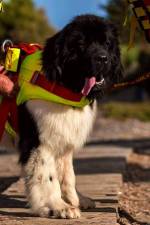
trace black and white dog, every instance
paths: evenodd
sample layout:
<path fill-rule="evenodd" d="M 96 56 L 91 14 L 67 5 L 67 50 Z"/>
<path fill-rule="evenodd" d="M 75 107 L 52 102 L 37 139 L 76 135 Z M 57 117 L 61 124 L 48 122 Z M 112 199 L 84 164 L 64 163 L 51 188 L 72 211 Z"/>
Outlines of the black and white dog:
<path fill-rule="evenodd" d="M 103 86 L 109 87 L 122 76 L 122 68 L 120 60 L 120 53 L 118 45 L 117 34 L 116 29 L 113 24 L 93 15 L 84 15 L 77 17 L 61 31 L 51 38 L 48 39 L 43 52 L 43 69 L 48 80 L 55 81 L 60 84 L 76 93 L 80 93 L 83 89 L 87 80 L 91 80 L 91 85 L 86 92 L 87 98 L 92 99 L 93 103 L 82 108 L 77 108 L 69 106 L 41 100 L 31 100 L 19 106 L 19 125 L 20 139 L 19 143 L 20 155 L 20 161 L 23 168 L 28 199 L 31 207 L 34 213 L 41 216 L 49 216 L 51 212 L 55 218 L 76 218 L 80 217 L 80 212 L 79 208 L 83 208 L 94 207 L 92 200 L 86 198 L 77 193 L 75 185 L 75 176 L 72 163 L 74 151 L 82 147 L 91 131 L 96 112 L 96 105 L 95 100 L 97 96 L 101 95 Z"/>

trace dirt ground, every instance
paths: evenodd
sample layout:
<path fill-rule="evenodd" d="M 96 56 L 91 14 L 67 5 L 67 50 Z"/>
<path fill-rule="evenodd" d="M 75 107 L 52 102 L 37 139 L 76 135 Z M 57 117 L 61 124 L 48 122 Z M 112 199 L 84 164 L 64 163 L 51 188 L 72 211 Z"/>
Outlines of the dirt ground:
<path fill-rule="evenodd" d="M 137 225 L 146 225 L 150 224 L 150 170 L 150 155 L 146 155 L 142 154 L 142 152 L 139 154 L 133 153 L 130 158 L 128 163 L 126 172 L 125 176 L 125 180 L 123 189 L 123 193 L 120 196 L 119 216 L 118 221 L 121 225 L 126 225 L 130 224 Z M 149 153 L 150 154 L 150 150 Z"/>
<path fill-rule="evenodd" d="M 118 223 L 121 225 L 150 225 L 150 123 L 141 122 L 135 119 L 130 119 L 123 121 L 116 120 L 112 119 L 100 119 L 96 122 L 94 131 L 91 138 L 94 144 L 104 144 L 108 145 L 111 144 L 130 147 L 133 149 L 133 153 L 128 160 L 126 171 L 124 175 L 124 184 L 120 198 L 118 214 Z"/>

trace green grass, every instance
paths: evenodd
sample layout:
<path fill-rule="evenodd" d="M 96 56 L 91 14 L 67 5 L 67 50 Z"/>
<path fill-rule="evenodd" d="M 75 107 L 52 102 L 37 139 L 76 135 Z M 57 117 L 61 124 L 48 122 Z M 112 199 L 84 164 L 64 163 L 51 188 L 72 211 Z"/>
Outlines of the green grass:
<path fill-rule="evenodd" d="M 142 121 L 150 121 L 150 102 L 138 103 L 126 103 L 110 102 L 112 103 L 107 103 L 100 106 L 105 117 L 109 117 L 122 120 L 129 118 L 134 118 L 138 119 Z"/>

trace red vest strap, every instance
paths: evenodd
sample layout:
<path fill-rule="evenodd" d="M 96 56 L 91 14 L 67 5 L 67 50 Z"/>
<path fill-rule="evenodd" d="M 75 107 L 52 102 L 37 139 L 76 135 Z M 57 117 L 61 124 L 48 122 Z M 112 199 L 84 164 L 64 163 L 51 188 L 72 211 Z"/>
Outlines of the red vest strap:
<path fill-rule="evenodd" d="M 18 131 L 18 119 L 17 110 L 16 99 L 15 97 L 13 98 L 4 98 L 1 103 L 0 106 L 0 121 L 1 119 L 0 124 L 0 140 L 2 137 L 3 133 L 5 129 L 5 125 L 8 120 L 15 131 Z"/>
<path fill-rule="evenodd" d="M 31 78 L 31 83 L 32 83 L 39 86 L 48 91 L 56 95 L 71 101 L 80 101 L 83 96 L 82 93 L 75 93 L 73 92 L 69 89 L 57 84 L 56 83 L 52 81 L 48 81 L 45 76 L 37 72 L 36 71 L 33 75 L 32 80 Z"/>

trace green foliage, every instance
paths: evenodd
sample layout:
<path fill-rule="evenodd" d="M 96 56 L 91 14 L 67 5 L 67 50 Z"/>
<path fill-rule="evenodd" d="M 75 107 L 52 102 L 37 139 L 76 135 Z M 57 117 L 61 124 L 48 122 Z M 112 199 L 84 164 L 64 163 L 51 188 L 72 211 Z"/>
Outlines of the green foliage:
<path fill-rule="evenodd" d="M 49 25 L 48 20 L 43 9 L 37 9 L 34 4 L 32 0 L 10 0 L 6 2 L 4 2 L 4 13 L 0 13 L 0 39 L 3 40 L 7 38 L 11 39 L 15 42 L 34 42 L 43 43 L 46 38 L 50 36 L 55 32 L 54 28 Z"/>
<path fill-rule="evenodd" d="M 114 23 L 117 25 L 120 36 L 120 39 L 121 43 L 129 43 L 130 29 L 131 19 L 131 15 L 133 15 L 131 8 L 128 3 L 127 0 L 108 0 L 107 4 L 106 5 L 102 5 L 101 3 L 100 7 L 104 9 L 107 14 L 108 19 L 109 19 Z M 143 35 L 143 31 L 141 29 L 137 29 L 138 32 L 136 32 L 135 41 L 135 43 L 139 42 L 140 44 L 141 40 L 141 35 Z M 126 20 L 126 24 L 124 27 L 124 23 Z"/>
<path fill-rule="evenodd" d="M 127 3 L 127 1 L 125 0 L 109 0 L 107 4 L 107 5 L 102 6 L 105 11 L 107 12 L 108 16 L 109 19 L 114 21 L 115 23 L 121 26 L 122 26 L 123 23 L 126 15 Z"/>
<path fill-rule="evenodd" d="M 121 51 L 122 61 L 124 65 L 124 66 L 128 66 L 135 62 L 139 62 L 138 61 L 140 50 L 139 46 L 137 45 L 129 50 L 128 51 L 128 46 L 126 45 L 122 45 L 121 47 Z"/>
<path fill-rule="evenodd" d="M 150 121 L 150 106 L 149 102 L 139 103 L 128 103 L 110 102 L 112 103 L 107 103 L 103 105 L 102 105 L 101 109 L 106 117 L 109 117 L 117 119 L 121 119 L 134 118 L 138 119 L 142 121 Z"/>
<path fill-rule="evenodd" d="M 128 0 L 108 0 L 108 3 L 105 5 L 100 5 L 100 7 L 104 9 L 106 11 L 108 19 L 110 20 L 117 25 L 119 33 L 121 38 L 121 42 L 128 42 L 129 36 L 129 24 L 128 24 L 125 26 L 123 26 L 125 19 L 127 15 L 128 6 L 127 1 Z"/>

